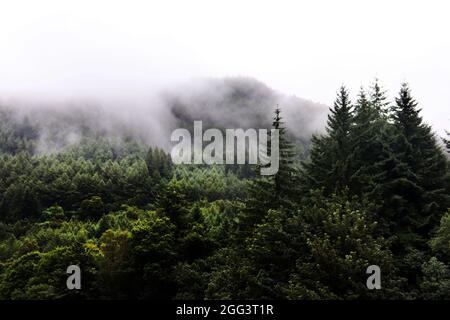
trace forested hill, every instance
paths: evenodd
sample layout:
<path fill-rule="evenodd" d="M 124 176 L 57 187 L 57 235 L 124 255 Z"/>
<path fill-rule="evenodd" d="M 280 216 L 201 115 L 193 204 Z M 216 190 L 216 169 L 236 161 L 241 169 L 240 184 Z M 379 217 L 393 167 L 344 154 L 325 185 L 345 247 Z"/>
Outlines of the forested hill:
<path fill-rule="evenodd" d="M 301 150 L 306 151 L 312 134 L 323 130 L 328 108 L 323 105 L 292 96 L 288 97 L 276 92 L 257 80 L 246 78 L 227 78 L 223 79 L 199 79 L 167 89 L 159 93 L 157 98 L 150 99 L 146 102 L 134 106 L 132 102 L 121 104 L 88 103 L 32 104 L 33 103 L 14 105 L 6 104 L 0 105 L 0 152 L 14 154 L 25 151 L 31 154 L 45 154 L 62 151 L 66 147 L 76 145 L 87 138 L 114 140 L 116 145 L 124 141 L 132 141 L 140 145 L 158 147 L 169 149 L 171 132 L 176 128 L 190 128 L 195 120 L 202 120 L 205 128 L 209 127 L 222 128 L 270 128 L 272 122 L 271 111 L 277 104 L 282 105 L 285 116 L 290 119 L 288 126 L 290 134 Z"/>
<path fill-rule="evenodd" d="M 200 118 L 220 127 L 231 126 L 235 120 L 245 126 L 262 123 L 280 129 L 280 159 L 278 172 L 271 176 L 259 176 L 256 169 L 245 173 L 230 167 L 199 165 L 174 165 L 169 155 L 159 148 L 148 148 L 148 142 L 169 137 L 152 127 L 145 129 L 145 117 L 127 117 L 119 110 L 107 114 L 95 109 L 34 110 L 35 114 L 4 109 L 1 114 L 0 149 L 0 299 L 410 299 L 450 299 L 450 171 L 445 149 L 422 118 L 420 109 L 408 85 L 402 84 L 395 100 L 390 102 L 377 82 L 366 92 L 361 90 L 353 101 L 346 87 L 340 87 L 327 119 L 321 124 L 327 129 L 312 138 L 308 158 L 303 160 L 298 155 L 298 141 L 302 141 L 310 114 L 294 114 L 296 105 L 301 110 L 303 100 L 278 96 L 259 83 L 243 79 L 225 79 L 201 84 L 180 96 L 168 91 L 162 98 L 167 109 L 148 112 L 165 116 L 152 124 L 172 128 Z M 66 269 L 71 265 L 78 265 L 83 273 L 81 290 L 68 290 Z M 381 283 L 371 287 L 367 285 L 369 266 L 377 266 L 381 273 Z M 276 99 L 281 108 L 270 108 Z M 151 141 L 144 139 L 150 131 L 153 135 Z M 207 101 L 214 101 L 210 110 Z"/>
<path fill-rule="evenodd" d="M 275 106 L 282 106 L 284 118 L 289 119 L 286 123 L 289 134 L 296 144 L 307 147 L 313 133 L 323 133 L 328 112 L 328 106 L 294 96 L 286 96 L 271 89 L 261 82 L 248 78 L 225 78 L 223 79 L 215 79 L 201 80 L 194 83 L 187 88 L 165 91 L 164 97 L 177 120 L 177 127 L 191 127 L 194 120 L 202 120 L 204 127 L 229 128 L 270 128 L 272 124 L 272 112 Z"/>

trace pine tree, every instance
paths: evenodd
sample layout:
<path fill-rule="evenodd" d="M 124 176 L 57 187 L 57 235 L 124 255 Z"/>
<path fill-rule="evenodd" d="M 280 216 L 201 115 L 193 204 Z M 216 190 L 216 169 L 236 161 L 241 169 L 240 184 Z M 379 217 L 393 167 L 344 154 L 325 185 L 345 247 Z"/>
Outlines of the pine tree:
<path fill-rule="evenodd" d="M 383 218 L 389 222 L 391 234 L 397 237 L 397 249 L 401 251 L 408 246 L 425 247 L 424 240 L 438 224 L 442 215 L 450 204 L 450 197 L 446 188 L 448 181 L 447 161 L 441 149 L 438 145 L 430 126 L 423 123 L 416 101 L 412 98 L 410 90 L 407 84 L 403 84 L 394 108 L 392 117 L 394 125 L 388 147 L 384 152 L 384 163 L 385 175 L 382 182 L 378 188 L 382 189 L 383 205 Z"/>
<path fill-rule="evenodd" d="M 167 178 L 170 176 L 172 164 L 171 160 L 170 155 L 166 154 L 162 149 L 150 147 L 146 155 L 145 159 L 147 166 L 149 174 L 155 181 L 159 181 L 162 178 Z"/>
<path fill-rule="evenodd" d="M 347 89 L 343 85 L 339 91 L 333 107 L 330 110 L 327 123 L 326 134 L 322 136 L 313 136 L 312 141 L 312 146 L 310 154 L 310 162 L 304 163 L 303 170 L 303 186 L 306 190 L 315 189 L 323 189 L 326 194 L 330 194 L 336 191 L 344 190 L 348 186 L 350 177 L 349 157 L 352 149 L 351 138 L 351 133 L 353 122 L 353 113 L 352 106 Z"/>
<path fill-rule="evenodd" d="M 250 228 L 261 221 L 267 213 L 269 209 L 287 209 L 293 207 L 293 198 L 297 196 L 298 184 L 298 171 L 294 164 L 295 153 L 294 148 L 287 136 L 287 132 L 282 121 L 281 110 L 277 107 L 275 110 L 275 114 L 272 125 L 273 129 L 278 130 L 279 140 L 279 167 L 278 172 L 270 176 L 261 176 L 252 181 L 251 187 L 250 196 L 247 202 L 247 208 L 243 218 L 243 223 L 244 229 Z M 271 154 L 271 149 L 269 145 L 267 153 Z"/>
<path fill-rule="evenodd" d="M 365 91 L 361 88 L 354 110 L 354 123 L 351 134 L 352 147 L 351 164 L 351 172 L 349 188 L 351 193 L 360 195 L 366 193 L 370 193 L 373 189 L 377 182 L 377 177 L 380 173 L 378 163 L 381 161 L 380 156 L 383 146 L 383 141 L 382 132 L 387 124 L 385 119 L 381 117 L 379 111 L 367 97 Z"/>
<path fill-rule="evenodd" d="M 362 85 L 358 94 L 358 98 L 355 104 L 354 109 L 354 113 L 355 115 L 354 120 L 357 121 L 360 119 L 368 119 L 372 120 L 374 117 L 375 111 L 374 113 L 373 103 L 372 105 Z"/>
<path fill-rule="evenodd" d="M 275 110 L 275 116 L 272 125 L 274 129 L 278 130 L 279 134 L 279 170 L 274 176 L 274 195 L 276 204 L 281 205 L 287 205 L 288 198 L 293 195 L 293 193 L 296 189 L 296 182 L 297 172 L 294 166 L 294 161 L 295 155 L 294 146 L 287 137 L 286 129 L 283 125 L 282 118 L 280 115 L 281 111 L 278 106 Z"/>
<path fill-rule="evenodd" d="M 389 112 L 388 108 L 389 104 L 389 102 L 387 102 L 386 91 L 381 87 L 377 78 L 376 78 L 372 86 L 371 85 L 370 102 L 373 107 L 377 112 L 380 116 L 387 116 Z"/>

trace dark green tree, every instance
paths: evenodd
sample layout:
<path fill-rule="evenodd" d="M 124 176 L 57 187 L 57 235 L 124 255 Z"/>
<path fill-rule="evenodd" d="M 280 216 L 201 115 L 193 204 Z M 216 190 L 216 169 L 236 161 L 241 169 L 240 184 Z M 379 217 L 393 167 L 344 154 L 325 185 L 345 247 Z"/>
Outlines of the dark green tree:
<path fill-rule="evenodd" d="M 348 187 L 350 179 L 350 154 L 352 149 L 351 132 L 354 120 L 352 106 L 347 89 L 343 85 L 339 91 L 333 107 L 330 111 L 325 135 L 317 136 L 313 136 L 310 155 L 310 159 L 304 163 L 302 173 L 302 185 L 305 193 L 311 189 L 323 189 L 326 194 L 330 194 L 337 191 L 338 192 Z"/>
<path fill-rule="evenodd" d="M 269 209 L 290 208 L 294 205 L 294 199 L 298 194 L 298 170 L 295 165 L 294 161 L 295 155 L 293 144 L 289 140 L 281 115 L 281 110 L 277 106 L 271 127 L 278 132 L 278 170 L 275 174 L 266 176 L 260 176 L 254 180 L 250 185 L 250 195 L 247 201 L 247 208 L 242 218 L 243 228 L 247 229 L 252 226 L 261 221 Z M 270 142 L 268 146 L 268 154 L 271 154 L 273 149 Z M 259 172 L 262 167 L 271 165 L 260 164 L 258 167 Z"/>
<path fill-rule="evenodd" d="M 376 78 L 372 86 L 371 87 L 370 98 L 370 102 L 373 107 L 376 111 L 378 115 L 386 117 L 389 113 L 389 102 L 387 101 L 386 92 L 379 83 L 378 79 Z"/>
<path fill-rule="evenodd" d="M 171 299 L 175 292 L 173 274 L 173 270 L 177 257 L 176 239 L 174 233 L 176 228 L 168 217 L 160 217 L 154 213 L 150 213 L 146 218 L 139 221 L 133 228 L 131 232 L 131 248 L 132 262 L 134 270 L 134 282 L 136 287 L 135 292 L 139 298 L 156 299 Z"/>
<path fill-rule="evenodd" d="M 156 182 L 162 178 L 169 178 L 171 171 L 172 164 L 170 155 L 165 153 L 162 149 L 158 148 L 152 148 L 150 147 L 146 155 L 145 159 L 148 169 L 148 173 Z"/>
<path fill-rule="evenodd" d="M 352 194 L 362 195 L 371 192 L 377 183 L 377 178 L 380 173 L 378 164 L 381 160 L 380 155 L 383 148 L 383 137 L 382 133 L 385 129 L 388 123 L 381 116 L 378 110 L 371 101 L 369 101 L 362 87 L 355 105 L 354 114 L 354 123 L 351 132 L 352 153 L 350 158 L 351 162 L 349 188 Z"/>
<path fill-rule="evenodd" d="M 450 198 L 447 190 L 448 182 L 447 160 L 438 144 L 430 127 L 423 122 L 420 112 L 407 84 L 403 84 L 393 110 L 392 119 L 394 126 L 390 134 L 389 144 L 384 153 L 383 167 L 385 174 L 378 188 L 381 192 L 383 201 L 382 218 L 390 225 L 389 232 L 397 238 L 398 251 L 408 246 L 419 246 L 424 247 L 424 240 L 438 224 L 441 217 L 450 204 Z"/>

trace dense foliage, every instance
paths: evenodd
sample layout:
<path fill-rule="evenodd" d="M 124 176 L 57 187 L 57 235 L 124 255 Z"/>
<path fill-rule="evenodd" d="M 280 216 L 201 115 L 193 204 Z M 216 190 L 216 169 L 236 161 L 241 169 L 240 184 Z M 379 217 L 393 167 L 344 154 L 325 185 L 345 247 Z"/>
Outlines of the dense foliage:
<path fill-rule="evenodd" d="M 95 299 L 413 299 L 450 299 L 450 189 L 448 159 L 429 126 L 425 123 L 407 85 L 403 85 L 394 105 L 389 104 L 381 87 L 376 81 L 369 93 L 361 90 L 354 105 L 346 88 L 341 88 L 329 115 L 326 133 L 313 137 L 309 159 L 300 163 L 284 126 L 281 109 L 276 109 L 273 124 L 280 132 L 280 169 L 276 175 L 263 177 L 233 167 L 217 166 L 174 166 L 168 154 L 157 148 L 148 148 L 132 139 L 115 139 L 90 135 L 56 153 L 36 153 L 39 136 L 27 119 L 15 119 L 11 110 L 0 110 L 0 299 L 51 299 L 72 298 Z M 82 290 L 68 290 L 66 268 L 74 263 L 82 269 Z M 379 265 L 382 273 L 382 290 L 368 290 L 366 286 L 368 265 Z"/>

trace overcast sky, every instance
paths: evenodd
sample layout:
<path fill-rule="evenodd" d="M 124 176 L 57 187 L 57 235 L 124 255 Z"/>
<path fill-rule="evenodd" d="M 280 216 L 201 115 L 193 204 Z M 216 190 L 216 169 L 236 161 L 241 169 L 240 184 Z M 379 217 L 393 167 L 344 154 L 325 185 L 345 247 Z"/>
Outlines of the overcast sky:
<path fill-rule="evenodd" d="M 55 0 L 25 1 L 2 1 L 0 8 L 0 98 L 96 97 L 137 96 L 150 92 L 161 86 L 198 77 L 248 76 L 257 78 L 280 92 L 297 95 L 314 101 L 331 104 L 339 86 L 344 82 L 355 94 L 359 87 L 378 77 L 388 90 L 391 97 L 396 94 L 402 81 L 408 81 L 423 110 L 425 119 L 435 125 L 436 129 L 450 128 L 450 9 L 446 1 L 400 1 L 396 0 L 358 1 L 261 1 L 208 0 L 170 1 L 67 1 Z"/>

